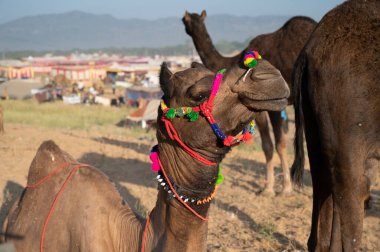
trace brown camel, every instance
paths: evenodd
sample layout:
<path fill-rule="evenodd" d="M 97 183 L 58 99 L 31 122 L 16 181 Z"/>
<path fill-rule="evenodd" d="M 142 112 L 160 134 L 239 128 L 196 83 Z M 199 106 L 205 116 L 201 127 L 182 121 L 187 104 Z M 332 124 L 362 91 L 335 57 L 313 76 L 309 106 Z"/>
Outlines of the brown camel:
<path fill-rule="evenodd" d="M 109 179 L 97 169 L 89 167 L 81 167 L 73 176 L 57 202 L 53 213 L 47 226 L 44 242 L 45 251 L 139 251 L 141 247 L 145 220 L 134 213 L 124 202 Z M 204 197 L 214 192 L 218 169 L 218 164 L 229 150 L 214 134 L 206 119 L 201 114 L 198 120 L 192 122 L 184 118 L 174 118 L 171 123 L 177 131 L 180 139 L 196 153 L 215 165 L 206 165 L 190 156 L 168 133 L 161 108 L 159 109 L 157 134 L 159 155 L 162 165 L 172 182 L 179 186 L 178 192 L 195 197 Z M 247 70 L 234 66 L 226 72 L 215 100 L 212 115 L 226 134 L 236 134 L 253 119 L 256 111 L 284 109 L 290 92 L 286 83 L 278 70 L 264 60 L 260 60 L 258 65 L 245 81 L 240 78 Z M 28 177 L 28 184 L 34 184 L 65 162 L 70 162 L 70 167 L 61 170 L 36 188 L 26 188 L 20 199 L 12 208 L 7 218 L 4 232 L 9 239 L 13 240 L 18 251 L 38 251 L 43 224 L 55 196 L 70 173 L 75 168 L 75 161 L 50 140 L 41 145 L 31 165 Z M 162 186 L 163 181 L 159 181 L 159 190 L 155 208 L 151 212 L 146 234 L 145 251 L 206 251 L 207 224 L 187 209 Z M 196 106 L 208 99 L 215 74 L 202 65 L 194 64 L 192 68 L 172 74 L 164 63 L 161 68 L 160 80 L 165 102 L 169 107 L 176 108 L 183 106 Z M 191 200 L 186 204 L 204 217 L 208 214 L 210 203 L 197 204 Z"/>
<path fill-rule="evenodd" d="M 327 13 L 316 28 L 295 64 L 293 92 L 296 117 L 295 161 L 292 168 L 292 177 L 301 184 L 304 165 L 303 136 L 303 123 L 305 127 L 305 133 L 313 185 L 313 202 L 312 225 L 308 243 L 309 251 L 359 251 L 363 226 L 364 210 L 364 201 L 369 194 L 369 173 L 379 172 L 380 162 L 380 74 L 379 70 L 380 32 L 380 2 L 376 0 L 358 0 L 346 2 Z"/>
<path fill-rule="evenodd" d="M 278 30 L 272 33 L 258 36 L 251 41 L 247 48 L 233 57 L 224 57 L 215 48 L 205 26 L 204 21 L 207 15 L 204 9 L 200 15 L 186 12 L 182 20 L 183 20 L 187 34 L 191 36 L 200 57 L 205 66 L 213 71 L 217 71 L 222 68 L 227 68 L 240 63 L 242 58 L 247 51 L 254 50 L 259 51 L 261 55 L 279 70 L 288 84 L 292 83 L 291 75 L 294 63 L 299 53 L 316 25 L 316 22 L 310 18 L 298 16 L 290 19 Z M 257 115 L 256 122 L 259 129 L 262 142 L 262 148 L 265 154 L 266 160 L 267 182 L 264 194 L 269 195 L 274 195 L 274 183 L 273 144 L 270 136 L 269 129 L 268 114 L 271 122 L 275 139 L 276 150 L 280 158 L 284 177 L 283 193 L 288 194 L 292 191 L 292 187 L 287 159 L 286 144 L 286 134 L 284 127 L 287 122 L 282 119 L 281 112 L 273 111 L 268 113 L 265 112 Z M 289 104 L 293 100 L 289 97 Z"/>

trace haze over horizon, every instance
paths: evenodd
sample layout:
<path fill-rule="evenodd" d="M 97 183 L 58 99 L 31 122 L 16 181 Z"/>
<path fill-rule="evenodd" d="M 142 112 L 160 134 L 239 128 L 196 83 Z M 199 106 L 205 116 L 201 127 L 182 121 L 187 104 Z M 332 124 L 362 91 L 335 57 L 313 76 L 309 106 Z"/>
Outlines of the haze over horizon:
<path fill-rule="evenodd" d="M 0 24 L 15 20 L 20 18 L 39 15 L 64 13 L 72 11 L 80 11 L 93 14 L 107 14 L 120 19 L 126 19 L 137 18 L 151 20 L 170 17 L 182 17 L 185 11 L 194 12 L 201 12 L 204 8 L 209 15 L 220 14 L 228 14 L 238 16 L 250 16 L 250 17 L 271 15 L 288 16 L 302 15 L 307 16 L 319 21 L 324 14 L 337 5 L 343 2 L 342 0 L 323 0 L 319 1 L 307 0 L 295 0 L 289 1 L 277 0 L 255 1 L 243 0 L 238 3 L 227 0 L 212 0 L 204 1 L 200 0 L 184 1 L 167 0 L 164 2 L 160 2 L 152 0 L 141 0 L 131 3 L 124 0 L 114 0 L 110 1 L 102 0 L 80 0 L 82 1 L 70 0 L 63 1 L 57 0 L 0 0 Z"/>

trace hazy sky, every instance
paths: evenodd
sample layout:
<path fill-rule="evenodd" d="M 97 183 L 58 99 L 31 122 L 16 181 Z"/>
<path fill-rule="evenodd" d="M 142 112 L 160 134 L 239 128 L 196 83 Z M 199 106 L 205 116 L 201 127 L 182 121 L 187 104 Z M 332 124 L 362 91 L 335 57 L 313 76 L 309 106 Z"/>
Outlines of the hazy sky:
<path fill-rule="evenodd" d="M 182 17 L 185 10 L 196 12 L 206 9 L 208 14 L 226 14 L 256 16 L 261 15 L 304 15 L 309 16 L 318 21 L 326 12 L 344 1 L 341 0 L 243 0 L 0 0 L 0 23 L 2 23 L 22 17 L 27 16 L 41 14 L 60 13 L 75 10 L 79 10 L 91 13 L 100 14 L 110 14 L 119 18 L 131 18 L 154 19 L 165 17 Z"/>

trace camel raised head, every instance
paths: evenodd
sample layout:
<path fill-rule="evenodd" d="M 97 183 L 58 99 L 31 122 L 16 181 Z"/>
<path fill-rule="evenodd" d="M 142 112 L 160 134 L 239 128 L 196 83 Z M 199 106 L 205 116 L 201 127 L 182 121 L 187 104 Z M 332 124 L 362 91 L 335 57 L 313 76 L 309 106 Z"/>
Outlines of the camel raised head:
<path fill-rule="evenodd" d="M 182 20 L 184 22 L 186 33 L 192 37 L 194 44 L 203 63 L 206 67 L 214 71 L 240 64 L 242 57 L 247 51 L 254 50 L 259 50 L 261 55 L 279 70 L 288 84 L 292 83 L 291 75 L 294 63 L 299 53 L 316 25 L 315 21 L 307 17 L 298 16 L 290 19 L 278 30 L 272 33 L 260 35 L 252 39 L 248 47 L 238 54 L 232 57 L 224 57 L 215 48 L 205 26 L 204 22 L 207 16 L 206 12 L 204 9 L 201 14 L 186 12 Z M 276 150 L 280 157 L 284 178 L 283 193 L 287 194 L 291 193 L 292 189 L 288 164 L 287 160 L 286 141 L 286 115 L 276 111 L 270 111 L 269 116 L 273 130 Z M 256 122 L 259 129 L 262 142 L 262 148 L 265 154 L 266 160 L 267 182 L 264 194 L 269 195 L 274 195 L 274 179 L 273 144 L 270 136 L 269 129 L 268 114 L 266 112 L 256 115 Z M 289 97 L 289 103 L 293 102 Z"/>
<path fill-rule="evenodd" d="M 207 216 L 218 173 L 218 164 L 230 148 L 225 146 L 214 134 L 208 122 L 209 117 L 213 117 L 224 133 L 234 135 L 250 122 L 256 111 L 269 110 L 281 110 L 286 106 L 289 90 L 279 71 L 262 59 L 244 82 L 241 78 L 245 70 L 236 66 L 227 70 L 223 77 L 221 72 L 216 76 L 224 79 L 220 82 L 214 81 L 215 74 L 201 65 L 195 63 L 192 68 L 173 74 L 163 63 L 160 74 L 160 81 L 164 96 L 158 118 L 158 160 L 164 176 L 158 175 L 159 189 L 156 205 L 150 214 L 149 222 L 135 214 L 123 201 L 113 185 L 104 174 L 95 168 L 79 165 L 50 140 L 42 144 L 32 162 L 28 177 L 28 186 L 11 210 L 7 218 L 4 232 L 9 237 L 23 237 L 13 240 L 18 251 L 37 251 L 39 247 L 46 251 L 139 251 L 144 244 L 146 251 L 206 251 L 207 224 L 204 220 Z M 172 108 L 202 106 L 213 98 L 212 106 L 201 112 L 199 118 L 168 117 Z M 53 201 L 55 206 L 47 224 L 45 220 Z M 215 84 L 220 84 L 217 94 L 213 97 Z M 185 111 L 177 109 L 176 116 Z M 184 146 L 191 149 L 191 156 Z M 205 117 L 209 108 L 211 113 Z"/>

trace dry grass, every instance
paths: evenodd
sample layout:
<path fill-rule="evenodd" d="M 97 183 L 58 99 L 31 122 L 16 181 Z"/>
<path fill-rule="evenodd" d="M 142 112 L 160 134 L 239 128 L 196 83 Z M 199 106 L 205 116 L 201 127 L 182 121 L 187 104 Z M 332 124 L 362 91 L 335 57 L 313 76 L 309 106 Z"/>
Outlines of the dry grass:
<path fill-rule="evenodd" d="M 2 101 L 1 104 L 4 109 L 4 121 L 7 123 L 17 123 L 35 126 L 40 126 L 49 128 L 70 129 L 75 129 L 88 130 L 95 125 L 100 126 L 112 124 L 115 124 L 123 118 L 129 113 L 128 109 L 124 108 L 106 107 L 93 105 L 89 106 L 83 105 L 66 105 L 61 102 L 47 103 L 39 104 L 33 100 L 18 101 L 12 100 L 7 101 Z"/>

